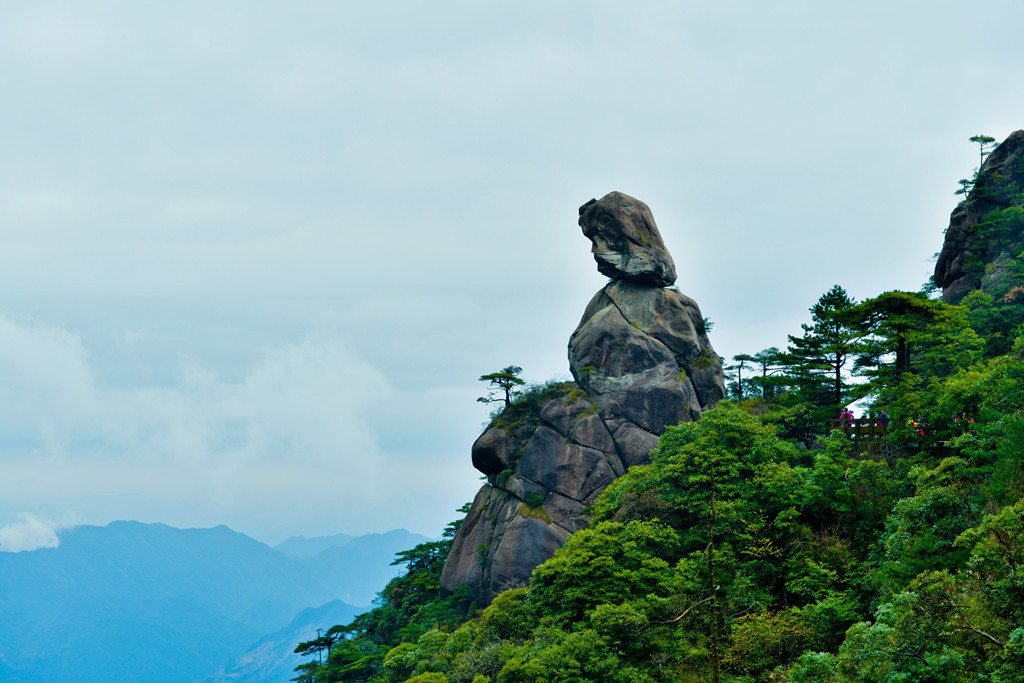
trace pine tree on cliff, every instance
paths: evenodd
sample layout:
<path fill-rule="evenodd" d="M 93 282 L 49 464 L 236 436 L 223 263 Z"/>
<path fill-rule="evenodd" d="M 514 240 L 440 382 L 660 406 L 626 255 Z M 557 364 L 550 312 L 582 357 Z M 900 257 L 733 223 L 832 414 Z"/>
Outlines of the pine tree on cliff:
<path fill-rule="evenodd" d="M 965 178 L 959 179 L 958 184 L 962 187 L 954 193 L 963 196 L 965 201 L 968 198 L 978 181 L 985 157 L 987 152 L 991 152 L 995 145 L 996 141 L 993 137 L 981 134 L 970 137 L 969 141 L 979 144 L 979 166 L 975 171 L 973 177 L 969 179 Z"/>
<path fill-rule="evenodd" d="M 979 144 L 979 174 L 982 165 L 983 165 L 986 152 L 991 151 L 995 146 L 996 139 L 993 137 L 981 134 L 970 137 L 969 141 Z"/>
<path fill-rule="evenodd" d="M 503 400 L 506 408 L 511 405 L 515 388 L 522 385 L 526 382 L 517 376 L 523 371 L 521 367 L 510 365 L 500 371 L 483 375 L 478 379 L 482 381 L 488 381 L 491 385 L 489 396 L 477 398 L 479 402 L 486 403 L 499 402 Z M 495 392 L 504 392 L 499 394 L 495 396 Z"/>

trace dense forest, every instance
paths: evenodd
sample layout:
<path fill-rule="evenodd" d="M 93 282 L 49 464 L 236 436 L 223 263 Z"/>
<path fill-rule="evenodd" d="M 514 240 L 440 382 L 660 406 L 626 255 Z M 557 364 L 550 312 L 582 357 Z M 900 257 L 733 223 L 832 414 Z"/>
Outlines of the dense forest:
<path fill-rule="evenodd" d="M 888 291 L 858 303 L 837 284 L 810 306 L 811 319 L 783 350 L 772 348 L 733 357 L 729 370 L 729 398 L 696 420 L 667 429 L 647 465 L 633 467 L 608 487 L 591 509 L 592 522 L 535 571 L 529 586 L 512 587 L 481 610 L 463 595 L 441 595 L 438 579 L 458 523 L 450 524 L 443 539 L 398 554 L 405 571 L 380 592 L 374 609 L 296 648 L 310 657 L 292 680 L 431 683 L 652 682 L 685 681 L 1023 681 L 1024 673 L 1024 564 L 1024 250 L 1024 188 L 1011 186 L 1012 203 L 988 213 L 978 230 L 981 247 L 967 264 L 984 283 L 955 306 L 938 298 L 934 281 L 918 292 Z M 965 202 L 982 190 L 976 177 L 962 186 Z"/>

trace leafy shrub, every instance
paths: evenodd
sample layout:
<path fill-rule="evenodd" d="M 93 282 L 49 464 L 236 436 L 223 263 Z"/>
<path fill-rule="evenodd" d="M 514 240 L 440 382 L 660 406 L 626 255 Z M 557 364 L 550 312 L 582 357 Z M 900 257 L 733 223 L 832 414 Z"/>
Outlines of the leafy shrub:
<path fill-rule="evenodd" d="M 550 381 L 543 384 L 529 386 L 518 395 L 511 405 L 496 412 L 492 415 L 492 425 L 504 429 L 508 434 L 521 427 L 536 428 L 540 423 L 539 413 L 542 406 L 552 399 L 570 395 L 573 389 L 579 389 L 573 382 L 563 381 Z"/>

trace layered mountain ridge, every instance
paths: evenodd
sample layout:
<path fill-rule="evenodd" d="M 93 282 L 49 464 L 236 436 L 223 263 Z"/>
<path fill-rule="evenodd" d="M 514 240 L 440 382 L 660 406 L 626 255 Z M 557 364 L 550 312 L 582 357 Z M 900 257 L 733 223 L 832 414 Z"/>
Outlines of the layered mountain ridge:
<path fill-rule="evenodd" d="M 322 624 L 323 628 L 360 611 L 398 570 L 390 564 L 396 552 L 428 539 L 403 530 L 343 539 L 343 547 L 332 543 L 313 556 L 292 557 L 225 526 L 206 529 L 179 529 L 161 524 L 120 521 L 101 527 L 84 525 L 60 532 L 60 546 L 16 553 L 0 551 L 0 680 L 15 683 L 54 681 L 104 682 L 117 680 L 177 683 L 209 676 L 231 656 L 247 651 L 261 638 L 280 629 L 307 608 L 333 604 L 335 608 Z M 283 645 L 246 670 L 259 680 L 261 666 L 290 661 L 296 643 L 279 638 Z M 312 548 L 331 539 L 305 539 Z M 301 638 L 313 637 L 315 630 L 307 630 Z"/>

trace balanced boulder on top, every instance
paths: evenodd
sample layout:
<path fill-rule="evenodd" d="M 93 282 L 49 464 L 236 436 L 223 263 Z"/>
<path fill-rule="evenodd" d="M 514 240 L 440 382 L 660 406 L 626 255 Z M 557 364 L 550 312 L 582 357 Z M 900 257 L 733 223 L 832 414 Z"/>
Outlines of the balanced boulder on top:
<path fill-rule="evenodd" d="M 620 192 L 611 192 L 599 200 L 593 199 L 579 208 L 579 223 L 584 233 L 593 243 L 592 252 L 602 274 L 614 280 L 626 280 L 661 287 L 671 286 L 676 280 L 675 264 L 666 248 L 649 208 L 645 203 Z"/>

